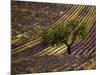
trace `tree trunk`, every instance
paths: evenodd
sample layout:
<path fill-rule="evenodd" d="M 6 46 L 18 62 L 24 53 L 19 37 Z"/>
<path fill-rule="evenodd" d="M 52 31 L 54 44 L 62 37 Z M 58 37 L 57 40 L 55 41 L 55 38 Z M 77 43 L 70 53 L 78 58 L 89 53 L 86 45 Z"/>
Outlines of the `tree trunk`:
<path fill-rule="evenodd" d="M 71 53 L 71 45 L 70 47 L 67 43 L 66 46 L 67 48 L 65 54 L 69 53 L 68 54 L 69 56 Z"/>
<path fill-rule="evenodd" d="M 68 46 L 67 47 L 68 54 L 71 54 L 71 48 L 72 47 Z"/>
<path fill-rule="evenodd" d="M 67 49 L 65 53 L 66 54 L 67 52 L 70 56 L 71 52 L 71 46 L 73 43 L 73 42 L 69 45 L 65 40 L 61 41 L 66 45 Z"/>

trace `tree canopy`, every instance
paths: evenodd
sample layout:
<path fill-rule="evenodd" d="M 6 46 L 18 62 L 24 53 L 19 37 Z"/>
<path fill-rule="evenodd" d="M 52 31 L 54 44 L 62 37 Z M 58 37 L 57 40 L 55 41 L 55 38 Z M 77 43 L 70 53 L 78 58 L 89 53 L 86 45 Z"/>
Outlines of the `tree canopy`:
<path fill-rule="evenodd" d="M 86 23 L 78 21 L 71 20 L 71 21 L 61 23 L 57 25 L 52 25 L 43 27 L 40 29 L 42 34 L 42 36 L 46 45 L 51 46 L 49 45 L 54 45 L 57 44 L 55 45 L 63 43 L 67 46 L 67 50 L 71 50 L 70 49 L 74 42 L 78 39 L 84 39 L 85 38 L 87 34 Z M 68 53 L 71 54 L 71 52 Z"/>

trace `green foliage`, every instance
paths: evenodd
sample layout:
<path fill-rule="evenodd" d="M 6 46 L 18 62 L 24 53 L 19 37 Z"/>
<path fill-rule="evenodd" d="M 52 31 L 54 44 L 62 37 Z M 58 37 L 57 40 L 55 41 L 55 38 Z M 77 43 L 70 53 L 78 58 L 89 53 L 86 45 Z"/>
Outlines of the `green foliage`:
<path fill-rule="evenodd" d="M 55 44 L 64 43 L 69 46 L 72 45 L 77 38 L 84 39 L 86 37 L 87 31 L 86 33 L 87 29 L 86 31 L 86 25 L 85 27 L 86 23 L 83 23 L 78 21 L 70 20 L 72 21 L 65 22 L 57 25 L 51 26 L 42 27 L 41 29 L 42 31 L 42 36 L 47 46 L 48 45 L 54 45 Z"/>

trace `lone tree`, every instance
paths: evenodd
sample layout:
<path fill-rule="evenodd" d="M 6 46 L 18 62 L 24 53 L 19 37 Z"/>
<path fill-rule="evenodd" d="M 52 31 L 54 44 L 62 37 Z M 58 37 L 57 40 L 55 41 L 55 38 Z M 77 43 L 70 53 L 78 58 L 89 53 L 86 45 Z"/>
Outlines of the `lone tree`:
<path fill-rule="evenodd" d="M 73 46 L 73 43 L 79 39 L 84 39 L 86 36 L 87 32 L 86 27 L 86 23 L 85 23 L 78 21 L 70 20 L 72 21 L 65 22 L 57 25 L 42 27 L 40 28 L 42 35 L 41 36 L 43 37 L 45 44 L 49 46 L 52 45 L 64 43 L 67 47 L 67 51 L 66 52 L 68 51 L 68 54 L 71 54 L 71 49 L 70 51 L 72 44 Z"/>

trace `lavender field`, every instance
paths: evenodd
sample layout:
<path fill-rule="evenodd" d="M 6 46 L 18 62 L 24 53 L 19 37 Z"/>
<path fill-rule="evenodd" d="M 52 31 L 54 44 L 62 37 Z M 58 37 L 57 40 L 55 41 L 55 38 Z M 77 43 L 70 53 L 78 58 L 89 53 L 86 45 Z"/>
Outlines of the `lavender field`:
<path fill-rule="evenodd" d="M 12 11 L 11 9 L 12 15 L 12 19 L 11 17 L 12 22 L 11 29 L 12 27 L 11 36 L 12 34 L 11 43 L 11 47 L 12 45 L 11 52 L 11 66 L 12 74 L 25 74 L 34 73 L 51 72 L 70 71 L 83 70 L 87 70 L 96 69 L 96 6 L 88 5 L 82 5 L 66 4 L 48 3 L 30 2 L 16 1 L 12 1 Z M 43 40 L 40 33 L 39 34 L 40 30 L 37 31 L 37 33 L 35 33 L 34 28 L 34 26 L 39 25 L 39 26 L 54 25 L 72 20 L 72 19 L 75 20 L 79 20 L 79 21 L 87 23 L 88 34 L 84 40 L 78 40 L 78 43 L 74 43 L 71 48 L 71 54 L 69 55 L 66 53 L 65 55 L 66 47 L 64 44 L 61 44 L 57 46 L 51 46 L 45 47 L 42 42 Z"/>

